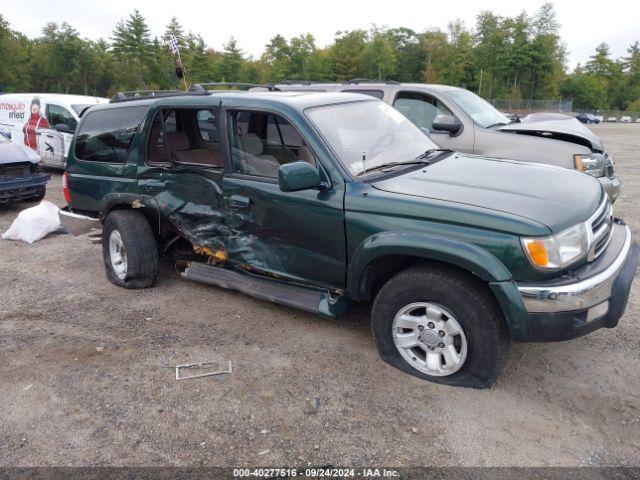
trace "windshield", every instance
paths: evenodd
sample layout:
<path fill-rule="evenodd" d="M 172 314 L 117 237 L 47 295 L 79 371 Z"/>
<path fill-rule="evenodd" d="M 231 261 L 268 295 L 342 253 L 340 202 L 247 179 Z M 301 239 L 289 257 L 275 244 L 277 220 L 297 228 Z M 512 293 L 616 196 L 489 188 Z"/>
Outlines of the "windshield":
<path fill-rule="evenodd" d="M 427 150 L 438 147 L 423 133 L 404 116 L 392 107 L 380 101 L 360 101 L 309 108 L 306 112 L 308 116 L 320 131 L 340 160 L 354 176 L 383 164 L 413 160 Z"/>
<path fill-rule="evenodd" d="M 80 116 L 86 108 L 92 106 L 96 104 L 73 104 L 71 106 L 78 116 Z"/>
<path fill-rule="evenodd" d="M 459 89 L 447 91 L 448 97 L 452 99 L 476 124 L 483 128 L 487 128 L 495 126 L 506 125 L 512 121 L 500 112 L 487 101 L 475 94 L 467 90 Z"/>

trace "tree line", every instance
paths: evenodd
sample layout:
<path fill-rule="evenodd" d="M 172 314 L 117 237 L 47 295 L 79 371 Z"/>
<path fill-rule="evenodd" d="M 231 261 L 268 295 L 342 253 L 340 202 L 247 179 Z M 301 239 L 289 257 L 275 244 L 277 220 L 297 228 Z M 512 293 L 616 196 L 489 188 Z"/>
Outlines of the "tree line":
<path fill-rule="evenodd" d="M 406 28 L 390 28 L 375 26 L 367 30 L 338 31 L 331 45 L 319 47 L 310 33 L 287 39 L 279 34 L 271 38 L 260 57 L 255 58 L 242 51 L 236 39 L 230 38 L 220 51 L 207 46 L 201 35 L 186 30 L 175 16 L 171 19 L 161 37 L 153 37 L 143 15 L 137 9 L 116 24 L 109 39 L 86 40 L 69 24 L 48 23 L 38 38 L 30 39 L 15 30 L 0 13 L 0 92 L 51 92 L 111 96 L 118 91 L 183 88 L 183 84 L 176 74 L 176 58 L 169 45 L 171 37 L 176 39 L 188 83 L 221 81 L 234 82 L 268 83 L 286 80 L 343 81 L 354 78 L 447 84 L 461 86 L 490 99 L 573 100 L 574 109 L 587 110 L 610 109 L 640 111 L 640 43 L 629 45 L 627 57 L 613 59 L 606 43 L 600 44 L 586 63 L 578 66 L 570 74 L 566 70 L 566 49 L 559 35 L 559 26 L 552 4 L 548 2 L 533 14 L 525 12 L 513 17 L 500 16 L 488 10 L 479 12 L 471 29 L 459 20 L 450 22 L 446 30 L 432 29 L 419 32 Z"/>

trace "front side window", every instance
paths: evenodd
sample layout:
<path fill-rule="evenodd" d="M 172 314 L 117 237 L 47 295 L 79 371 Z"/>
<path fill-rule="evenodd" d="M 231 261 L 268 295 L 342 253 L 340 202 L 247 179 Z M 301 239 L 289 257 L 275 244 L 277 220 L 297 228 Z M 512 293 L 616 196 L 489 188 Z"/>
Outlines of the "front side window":
<path fill-rule="evenodd" d="M 53 104 L 48 104 L 46 107 L 46 116 L 49 123 L 54 128 L 58 125 L 65 125 L 71 133 L 76 130 L 77 124 L 77 120 L 73 116 L 66 108 Z"/>
<path fill-rule="evenodd" d="M 378 100 L 370 100 L 328 105 L 306 109 L 306 113 L 336 154 L 340 160 L 353 175 L 357 175 L 376 166 L 394 162 L 411 161 L 427 150 L 438 147 L 408 119 L 392 107 Z"/>
<path fill-rule="evenodd" d="M 397 96 L 394 102 L 394 107 L 404 115 L 419 128 L 428 133 L 434 132 L 433 123 L 436 117 L 440 115 L 452 115 L 451 111 L 439 100 L 429 95 L 413 92 L 400 92 Z"/>
<path fill-rule="evenodd" d="M 76 136 L 75 155 L 79 160 L 98 161 L 113 163 L 122 163 L 126 161 L 130 145 L 148 109 L 146 106 L 126 107 L 100 110 L 87 113 Z"/>
<path fill-rule="evenodd" d="M 448 97 L 460 107 L 476 124 L 482 128 L 493 128 L 510 124 L 511 120 L 500 112 L 487 101 L 475 94 L 467 90 L 459 89 L 447 91 Z"/>
<path fill-rule="evenodd" d="M 291 123 L 281 116 L 267 112 L 249 111 L 239 111 L 229 113 L 229 123 L 231 131 L 231 143 L 233 172 L 242 174 L 268 178 L 277 178 L 280 165 L 301 160 L 316 165 L 315 158 L 307 143 Z"/>

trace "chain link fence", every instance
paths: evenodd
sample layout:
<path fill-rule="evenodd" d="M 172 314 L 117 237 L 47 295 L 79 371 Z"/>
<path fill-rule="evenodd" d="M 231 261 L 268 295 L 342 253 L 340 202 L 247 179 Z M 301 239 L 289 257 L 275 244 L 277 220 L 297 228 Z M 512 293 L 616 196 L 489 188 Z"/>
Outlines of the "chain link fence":
<path fill-rule="evenodd" d="M 525 112 L 546 111 L 553 112 L 572 113 L 573 101 L 571 100 L 541 100 L 519 99 L 494 99 L 490 101 L 498 110 L 513 112 Z"/>
<path fill-rule="evenodd" d="M 589 113 L 602 116 L 605 120 L 610 117 L 616 118 L 619 122 L 622 116 L 627 116 L 631 117 L 631 121 L 635 123 L 640 119 L 640 111 L 603 110 L 573 109 L 573 100 L 535 100 L 521 99 L 517 100 L 507 99 L 494 99 L 489 102 L 499 110 L 506 112 L 524 115 L 529 113 L 542 111 L 563 113 L 573 116 L 582 113 Z"/>

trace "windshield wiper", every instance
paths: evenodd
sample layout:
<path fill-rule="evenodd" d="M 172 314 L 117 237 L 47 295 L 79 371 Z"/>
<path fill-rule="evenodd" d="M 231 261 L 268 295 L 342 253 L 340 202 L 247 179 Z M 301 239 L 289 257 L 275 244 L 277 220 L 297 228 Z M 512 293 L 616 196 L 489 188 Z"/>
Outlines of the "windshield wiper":
<path fill-rule="evenodd" d="M 490 129 L 496 127 L 505 126 L 509 125 L 509 123 L 499 122 L 490 125 L 484 128 Z M 515 122 L 510 122 L 513 123 Z"/>
<path fill-rule="evenodd" d="M 390 162 L 381 164 L 368 168 L 364 169 L 357 174 L 357 176 L 374 171 L 397 166 L 417 164 L 427 164 L 430 162 L 427 160 L 420 160 L 419 159 L 415 160 L 398 162 Z"/>
<path fill-rule="evenodd" d="M 432 155 L 434 153 L 438 152 L 443 153 L 450 152 L 454 152 L 454 150 L 453 149 L 443 148 L 432 148 L 427 150 L 421 154 L 417 157 L 416 156 L 416 160 L 425 159 Z"/>
<path fill-rule="evenodd" d="M 455 151 L 451 149 L 433 148 L 427 150 L 414 159 L 406 161 L 389 162 L 377 165 L 363 170 L 358 173 L 357 176 L 373 171 L 378 170 L 399 166 L 411 165 L 415 165 L 420 164 L 428 165 L 432 162 L 426 158 L 430 156 L 434 153 L 438 152 L 442 153 L 451 152 L 451 153 Z"/>

